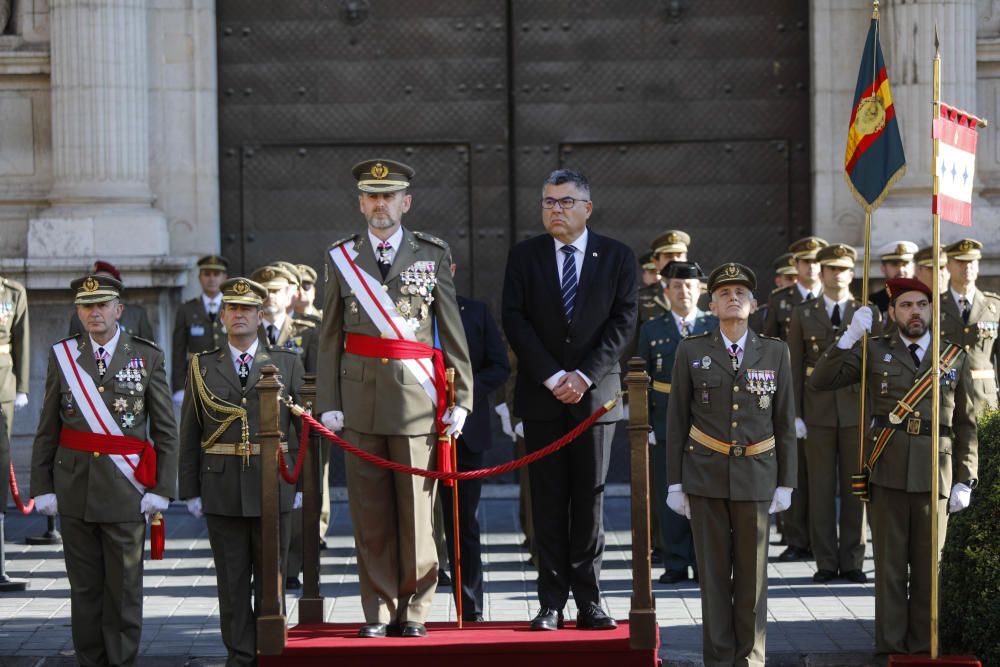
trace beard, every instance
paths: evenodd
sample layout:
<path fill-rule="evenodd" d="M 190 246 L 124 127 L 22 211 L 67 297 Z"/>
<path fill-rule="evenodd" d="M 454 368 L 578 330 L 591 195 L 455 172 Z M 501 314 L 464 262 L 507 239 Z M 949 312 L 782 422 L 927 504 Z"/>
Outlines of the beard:
<path fill-rule="evenodd" d="M 907 321 L 901 328 L 902 332 L 909 338 L 914 339 L 922 337 L 928 330 L 929 323 L 919 318 L 915 318 Z"/>
<path fill-rule="evenodd" d="M 392 219 L 388 213 L 377 213 L 368 218 L 368 225 L 374 229 L 387 229 L 392 227 L 397 224 L 397 221 Z"/>

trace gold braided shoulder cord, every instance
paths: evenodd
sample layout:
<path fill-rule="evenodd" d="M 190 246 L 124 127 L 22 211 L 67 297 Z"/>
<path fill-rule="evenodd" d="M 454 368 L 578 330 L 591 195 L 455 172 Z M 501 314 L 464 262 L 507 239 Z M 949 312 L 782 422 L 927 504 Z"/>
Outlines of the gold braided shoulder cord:
<path fill-rule="evenodd" d="M 204 450 L 211 447 L 236 419 L 241 419 L 241 445 L 249 446 L 249 429 L 246 409 L 223 400 L 209 392 L 201 375 L 199 358 L 197 354 L 192 357 L 190 367 L 190 384 L 197 389 L 192 398 L 201 405 L 196 405 L 196 411 L 200 416 L 203 412 L 208 418 L 220 423 L 219 427 L 206 439 L 202 441 L 201 446 Z M 221 418 L 215 417 L 210 410 L 227 416 Z"/>

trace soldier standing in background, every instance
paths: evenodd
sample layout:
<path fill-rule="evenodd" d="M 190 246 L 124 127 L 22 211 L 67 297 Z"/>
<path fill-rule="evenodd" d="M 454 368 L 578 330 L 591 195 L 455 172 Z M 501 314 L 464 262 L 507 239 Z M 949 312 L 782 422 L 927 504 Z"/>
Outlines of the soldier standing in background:
<path fill-rule="evenodd" d="M 917 245 L 909 241 L 894 241 L 881 248 L 879 252 L 882 274 L 886 280 L 897 278 L 913 278 L 915 273 L 914 256 L 918 249 Z M 884 287 L 871 294 L 870 300 L 880 311 L 883 316 L 887 312 L 889 303 L 888 290 Z"/>
<path fill-rule="evenodd" d="M 198 278 L 202 289 L 202 294 L 182 304 L 175 317 L 172 339 L 171 383 L 174 403 L 178 405 L 182 402 L 188 361 L 193 354 L 218 348 L 225 339 L 225 330 L 218 315 L 222 302 L 220 287 L 227 277 L 228 259 L 217 255 L 208 255 L 199 259 L 197 263 L 199 270 Z"/>

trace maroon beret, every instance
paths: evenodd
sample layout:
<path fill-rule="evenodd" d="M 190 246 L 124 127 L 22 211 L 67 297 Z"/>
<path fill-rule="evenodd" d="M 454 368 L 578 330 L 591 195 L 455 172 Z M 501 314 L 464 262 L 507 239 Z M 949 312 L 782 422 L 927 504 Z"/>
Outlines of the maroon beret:
<path fill-rule="evenodd" d="M 121 275 L 118 269 L 112 264 L 103 260 L 96 260 L 94 266 L 94 273 L 106 273 L 114 277 L 117 281 L 121 282 Z"/>
<path fill-rule="evenodd" d="M 913 291 L 917 291 L 925 294 L 928 298 L 932 297 L 932 289 L 919 280 L 912 278 L 895 278 L 887 280 L 886 286 L 890 299 L 894 300 L 900 295 L 906 292 Z"/>

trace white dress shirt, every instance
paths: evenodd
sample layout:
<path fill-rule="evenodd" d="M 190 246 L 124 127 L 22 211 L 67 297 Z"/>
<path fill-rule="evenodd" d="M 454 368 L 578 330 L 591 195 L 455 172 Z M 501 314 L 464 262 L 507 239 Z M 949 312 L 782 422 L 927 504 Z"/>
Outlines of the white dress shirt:
<path fill-rule="evenodd" d="M 554 238 L 554 243 L 557 273 L 557 281 L 561 286 L 563 275 L 563 267 L 565 256 L 561 249 L 566 245 L 571 245 L 576 249 L 573 255 L 575 262 L 577 284 L 579 284 L 589 232 L 586 226 L 581 235 L 570 244 L 566 244 Z M 542 383 L 551 391 L 567 371 L 561 369 Z M 590 387 L 594 383 L 580 370 L 575 371 Z M 576 300 L 581 299 L 578 291 Z"/>
<path fill-rule="evenodd" d="M 279 313 L 278 317 L 276 317 L 274 323 L 262 317 L 262 323 L 266 334 L 270 333 L 268 327 L 273 324 L 276 329 L 276 334 L 279 338 L 287 315 L 286 313 Z"/>
<path fill-rule="evenodd" d="M 824 293 L 823 297 L 828 317 L 832 318 L 833 310 L 835 305 L 839 305 L 842 324 L 844 320 L 846 310 L 846 306 L 849 300 L 848 297 L 840 301 L 835 301 L 826 295 Z"/>
<path fill-rule="evenodd" d="M 683 333 L 682 324 L 686 324 L 689 336 L 694 327 L 698 309 L 692 308 L 691 312 L 685 317 L 681 317 L 673 310 L 670 311 L 679 332 Z"/>
<path fill-rule="evenodd" d="M 395 233 L 386 240 L 390 244 L 392 248 L 389 254 L 390 265 L 391 264 L 401 245 L 403 237 L 403 228 L 400 226 Z M 370 228 L 368 234 L 372 249 L 377 263 L 380 259 L 378 249 L 379 244 L 384 242 L 373 234 Z"/>
<path fill-rule="evenodd" d="M 222 295 L 220 291 L 213 299 L 202 293 L 202 300 L 206 313 L 218 313 L 221 308 L 222 300 Z"/>
<path fill-rule="evenodd" d="M 963 310 L 961 299 L 966 299 L 969 305 L 970 309 L 973 303 L 973 299 L 976 291 L 974 287 L 970 287 L 968 293 L 963 295 L 959 293 L 952 287 L 950 291 L 955 302 L 960 312 Z"/>
<path fill-rule="evenodd" d="M 803 301 L 814 298 L 818 295 L 819 291 L 818 287 L 815 291 L 811 291 L 807 289 L 800 283 L 796 283 L 796 287 L 797 287 L 799 291 Z"/>
<path fill-rule="evenodd" d="M 746 331 L 738 341 L 731 341 L 720 331 L 727 353 L 732 353 L 732 346 L 735 342 L 738 346 L 738 350 L 737 355 L 738 363 L 741 367 L 745 351 L 745 347 L 748 335 Z"/>
<path fill-rule="evenodd" d="M 94 352 L 95 354 L 97 352 L 98 348 L 103 347 L 107 355 L 108 362 L 113 357 L 120 339 L 120 335 L 122 330 L 121 327 L 116 325 L 116 331 L 113 337 L 106 343 L 102 345 L 98 344 L 93 338 L 88 336 Z"/>
<path fill-rule="evenodd" d="M 252 366 L 253 360 L 256 356 L 259 343 L 259 339 L 255 338 L 252 344 L 245 352 L 235 347 L 229 342 L 229 347 L 231 358 L 235 369 L 238 374 L 240 363 L 240 356 L 245 353 L 249 353 L 252 358 L 250 362 Z"/>
<path fill-rule="evenodd" d="M 927 332 L 920 338 L 916 340 L 912 340 L 906 337 L 900 332 L 900 338 L 909 353 L 909 345 L 915 343 L 919 346 L 915 353 L 922 362 L 931 344 L 931 337 L 929 332 Z"/>

